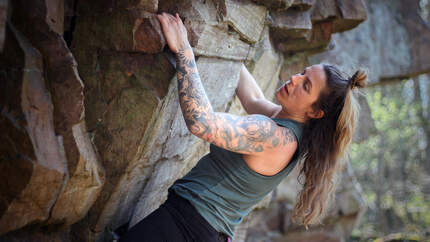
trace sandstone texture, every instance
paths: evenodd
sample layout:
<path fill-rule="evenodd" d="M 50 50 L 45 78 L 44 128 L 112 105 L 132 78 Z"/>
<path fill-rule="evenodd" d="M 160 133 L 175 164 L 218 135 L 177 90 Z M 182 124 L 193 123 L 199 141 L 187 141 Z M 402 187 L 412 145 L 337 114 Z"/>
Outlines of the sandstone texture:
<path fill-rule="evenodd" d="M 429 53 L 430 33 L 429 25 L 422 20 L 418 13 L 419 1 L 407 1 L 397 0 L 388 5 L 383 1 L 368 1 L 368 20 L 352 30 L 342 33 L 333 36 L 333 43 L 329 51 L 310 57 L 311 63 L 328 62 L 335 64 L 342 68 L 346 71 L 353 72 L 356 68 L 361 66 L 369 69 L 370 76 L 369 80 L 372 84 L 376 84 L 382 81 L 388 81 L 430 72 L 430 56 L 424 53 Z M 392 26 L 389 28 L 381 28 L 382 25 Z M 399 21 L 401 19 L 405 21 Z"/>
<path fill-rule="evenodd" d="M 430 31 L 416 13 L 418 1 L 395 0 L 387 4 L 382 1 L 298 0 L 265 1 L 255 0 L 116 0 L 79 1 L 75 0 L 0 0 L 0 144 L 0 241 L 113 241 L 116 237 L 113 231 L 133 226 L 164 202 L 170 185 L 189 171 L 208 150 L 208 144 L 190 134 L 186 127 L 178 102 L 175 57 L 168 49 L 156 14 L 162 12 L 179 13 L 187 28 L 189 41 L 194 50 L 201 79 L 215 111 L 246 115 L 235 93 L 242 65 L 246 65 L 268 99 L 273 100 L 275 90 L 293 75 L 309 65 L 323 61 L 336 64 L 351 73 L 357 66 L 368 67 L 373 84 L 430 71 L 429 51 L 430 47 Z M 334 209 L 326 219 L 327 225 L 306 231 L 292 224 L 290 214 L 300 187 L 297 181 L 298 168 L 274 191 L 258 204 L 237 229 L 235 241 L 344 241 L 359 222 L 366 208 L 351 168 L 347 165 Z M 358 143 L 371 135 L 373 125 L 366 99 L 361 97 L 362 112 L 360 129 L 355 139 Z M 397 21 L 400 17 L 408 21 Z"/>

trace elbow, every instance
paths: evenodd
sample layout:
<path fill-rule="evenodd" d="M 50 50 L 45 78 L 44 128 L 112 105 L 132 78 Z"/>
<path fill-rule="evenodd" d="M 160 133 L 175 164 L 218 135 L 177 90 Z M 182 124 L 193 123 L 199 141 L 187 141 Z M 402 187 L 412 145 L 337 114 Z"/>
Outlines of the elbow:
<path fill-rule="evenodd" d="M 199 137 L 200 136 L 202 132 L 200 131 L 203 129 L 203 125 L 197 120 L 193 119 L 185 119 L 185 122 L 188 129 L 190 133 L 192 133 L 194 135 Z"/>
<path fill-rule="evenodd" d="M 210 137 L 210 128 L 208 122 L 206 122 L 202 120 L 195 120 L 191 122 L 185 122 L 187 123 L 187 127 L 191 134 L 198 137 L 199 138 L 207 140 L 205 139 L 208 137 Z"/>
<path fill-rule="evenodd" d="M 195 124 L 191 125 L 187 125 L 187 127 L 191 134 L 195 135 L 195 136 L 199 137 L 200 132 L 201 134 L 200 130 L 201 130 L 199 126 Z"/>

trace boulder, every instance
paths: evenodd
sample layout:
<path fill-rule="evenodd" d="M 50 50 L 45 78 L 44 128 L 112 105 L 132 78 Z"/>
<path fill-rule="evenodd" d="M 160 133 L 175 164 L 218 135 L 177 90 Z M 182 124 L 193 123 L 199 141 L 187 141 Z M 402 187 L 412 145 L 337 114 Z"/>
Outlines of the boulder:
<path fill-rule="evenodd" d="M 167 94 L 168 86 L 175 71 L 167 59 L 163 54 L 145 55 L 134 53 L 107 52 L 99 51 L 96 58 L 91 59 L 97 63 L 89 63 L 89 66 L 98 65 L 98 70 L 83 68 L 81 72 L 89 94 L 86 98 L 86 110 L 91 110 L 87 114 L 88 129 L 92 132 L 93 141 L 99 152 L 106 174 L 106 179 L 110 182 L 105 184 L 101 193 L 94 205 L 89 212 L 88 222 L 91 230 L 99 235 L 110 221 L 117 223 L 128 219 L 133 208 L 134 203 L 145 180 L 141 174 L 131 176 L 131 168 L 142 151 L 142 146 L 147 138 L 146 132 L 150 133 L 153 120 L 157 117 L 162 100 Z M 81 54 L 85 52 L 81 50 L 77 56 L 78 60 L 87 56 Z"/>
<path fill-rule="evenodd" d="M 304 11 L 308 10 L 314 5 L 317 0 L 294 0 L 291 6 L 291 8 L 298 9 L 302 11 Z"/>
<path fill-rule="evenodd" d="M 275 42 L 278 50 L 288 54 L 302 52 L 306 51 L 310 54 L 314 54 L 325 50 L 330 41 L 332 33 L 345 31 L 355 27 L 366 19 L 366 8 L 363 0 L 347 1 L 347 2 L 331 0 L 325 0 L 321 1 L 297 1 L 290 8 L 280 11 L 271 11 L 270 14 L 272 18 L 271 35 Z"/>
<path fill-rule="evenodd" d="M 225 13 L 226 9 L 224 1 L 220 0 L 194 1 L 182 0 L 164 0 L 159 3 L 159 12 L 164 12 L 169 13 L 173 15 L 178 13 L 183 20 L 202 22 L 206 24 L 215 25 L 220 21 L 222 17 Z"/>
<path fill-rule="evenodd" d="M 295 0 L 253 0 L 255 3 L 266 6 L 267 7 L 272 10 L 284 10 L 288 8 L 292 5 Z"/>
<path fill-rule="evenodd" d="M 0 52 L 2 52 L 4 44 L 5 38 L 6 22 L 7 18 L 8 6 L 8 0 L 0 0 Z"/>
<path fill-rule="evenodd" d="M 162 51 L 166 44 L 162 31 L 161 26 L 159 21 L 155 15 L 151 15 L 147 17 L 142 19 L 141 18 L 141 23 L 137 22 L 135 24 L 136 28 L 134 32 L 134 48 L 139 51 L 146 53 L 156 53 Z"/>
<path fill-rule="evenodd" d="M 317 0 L 314 6 L 311 10 L 311 16 L 312 22 L 325 21 L 329 21 L 334 19 L 338 17 L 339 15 L 336 0 L 319 0 L 318 2 Z"/>
<path fill-rule="evenodd" d="M 196 163 L 208 150 L 207 144 L 190 133 L 184 122 L 177 95 L 176 79 L 174 79 L 166 101 L 169 104 L 163 105 L 162 111 L 163 115 L 156 121 L 154 132 L 151 139 L 147 144 L 139 162 L 152 166 L 155 171 L 147 178 L 149 180 L 143 191 L 137 204 L 130 225 L 132 226 L 156 209 L 163 202 L 167 196 L 167 189 L 174 181 L 182 176 L 196 164 Z M 238 80 L 241 66 L 241 62 L 211 58 L 200 57 L 197 62 L 199 73 L 205 89 L 213 108 L 217 111 L 224 111 L 227 105 L 232 99 Z M 152 152 L 155 150 L 159 152 Z"/>
<path fill-rule="evenodd" d="M 62 36 L 62 30 L 63 22 L 61 22 L 61 32 L 56 20 L 64 18 L 64 7 L 62 1 L 33 1 L 29 2 L 17 0 L 13 2 L 13 10 L 11 20 L 26 36 L 32 36 L 31 41 L 42 54 L 45 65 L 46 77 L 50 90 L 54 107 L 54 118 L 55 132 L 62 137 L 70 178 L 58 198 L 59 204 L 54 206 L 48 223 L 64 223 L 68 225 L 72 224 L 84 217 L 96 199 L 104 182 L 104 174 L 93 146 L 89 139 L 86 129 L 84 118 L 84 86 L 77 70 L 77 63 Z M 26 8 L 32 8 L 32 15 L 26 14 Z M 76 195 L 81 199 L 76 204 Z M 28 25 L 29 21 L 33 25 Z"/>
<path fill-rule="evenodd" d="M 354 28 L 363 21 L 367 19 L 366 6 L 364 0 L 343 1 L 337 0 L 320 0 L 315 3 L 311 10 L 311 17 L 313 22 L 328 21 L 332 21 L 334 26 L 333 32 L 342 32 Z"/>
<path fill-rule="evenodd" d="M 305 38 L 309 38 L 312 30 L 312 24 L 310 16 L 310 11 L 302 11 L 294 9 L 288 9 L 281 11 L 271 11 L 270 15 L 272 18 L 272 22 L 271 26 L 270 33 L 275 42 L 277 43 L 291 40 L 292 39 Z"/>
<path fill-rule="evenodd" d="M 260 41 L 255 45 L 256 53 L 253 58 L 246 65 L 248 70 L 254 78 L 268 100 L 273 100 L 275 91 L 281 84 L 280 77 L 280 72 L 282 64 L 284 60 L 283 56 L 278 53 L 274 48 L 270 39 L 268 26 L 267 25 L 263 31 L 263 35 Z M 238 115 L 247 115 L 246 111 L 245 111 L 240 102 L 239 98 L 235 96 L 234 100 L 229 108 L 229 112 Z"/>
<path fill-rule="evenodd" d="M 100 163 L 100 159 L 93 148 L 93 145 L 87 133 L 84 120 L 72 127 L 72 133 L 79 151 L 80 155 L 76 168 L 70 177 L 62 192 L 58 197 L 52 209 L 50 219 L 47 223 L 56 224 L 60 223 L 65 227 L 69 226 L 77 222 L 86 216 L 90 208 L 94 203 L 98 197 L 105 182 L 104 170 Z"/>
<path fill-rule="evenodd" d="M 363 66 L 367 68 L 369 72 L 369 81 L 371 85 L 390 80 L 397 80 L 408 77 L 413 76 L 430 71 L 430 60 L 429 56 L 424 54 L 430 47 L 430 29 L 422 20 L 418 13 L 419 6 L 418 1 L 412 1 L 407 4 L 404 1 L 396 0 L 387 5 L 385 1 L 368 1 L 368 20 L 346 33 L 340 33 L 333 36 L 333 48 L 324 53 L 313 56 L 309 58 L 311 64 L 323 62 L 334 64 L 338 66 L 349 75 L 352 75 L 356 68 Z M 377 26 L 392 26 L 389 28 L 375 27 Z M 401 18 L 407 19 L 407 21 L 397 21 Z"/>
<path fill-rule="evenodd" d="M 89 42 L 84 45 L 105 50 L 150 53 L 157 53 L 162 51 L 166 44 L 161 28 L 161 26 L 155 14 L 149 13 L 139 9 L 121 9 L 101 15 L 91 16 L 93 15 L 79 17 L 79 25 L 77 28 L 80 36 L 74 35 L 78 38 L 84 38 Z"/>
<path fill-rule="evenodd" d="M 77 6 L 77 16 L 99 16 L 101 15 L 110 14 L 119 10 L 135 10 L 148 12 L 153 13 L 158 13 L 158 8 L 159 0 L 123 0 L 119 1 L 111 0 L 94 0 L 90 1 L 80 1 Z"/>
<path fill-rule="evenodd" d="M 258 83 L 260 87 L 268 100 L 273 100 L 275 91 L 281 84 L 283 80 L 280 79 L 280 71 L 284 60 L 283 55 L 278 53 L 274 47 L 270 38 L 269 28 L 266 27 L 259 45 L 257 49 L 256 54 L 253 60 L 253 65 L 254 67 L 250 69 L 252 75 Z"/>
<path fill-rule="evenodd" d="M 186 26 L 191 29 L 190 43 L 193 48 L 195 54 L 198 56 L 216 57 L 233 60 L 247 60 L 253 57 L 254 53 L 254 49 L 248 44 L 240 40 L 238 36 L 231 35 L 228 31 L 227 25 L 217 25 L 217 26 L 205 24 L 198 22 L 186 22 Z"/>
<path fill-rule="evenodd" d="M 54 125 L 54 109 L 49 91 L 45 85 L 42 55 L 30 43 L 12 24 L 8 24 L 6 32 L 5 48 L 0 58 L 2 72 L 1 79 L 1 89 L 2 108 L 0 121 L 3 133 L 0 137 L 2 145 L 0 170 L 2 179 L 0 192 L 2 197 L 0 205 L 0 235 L 23 227 L 29 224 L 45 221 L 49 218 L 51 209 L 68 179 L 67 161 L 65 156 L 62 137 L 56 135 Z"/>
<path fill-rule="evenodd" d="M 355 28 L 357 26 L 367 18 L 366 9 L 365 5 L 364 0 L 353 0 L 347 1 L 337 0 L 337 5 L 340 15 L 334 22 L 334 32 L 341 32 Z"/>
<path fill-rule="evenodd" d="M 227 22 L 230 26 L 238 32 L 243 39 L 250 43 L 254 43 L 259 40 L 263 29 L 266 17 L 267 12 L 266 7 L 257 5 L 253 3 L 249 0 L 244 1 L 230 0 L 225 0 L 226 13 L 223 21 Z"/>
<path fill-rule="evenodd" d="M 290 39 L 277 44 L 277 49 L 281 51 L 290 55 L 300 52 L 307 52 L 309 55 L 324 51 L 331 40 L 331 35 L 333 32 L 333 22 L 320 22 L 313 24 L 313 27 L 309 35 L 302 37 Z"/>
<path fill-rule="evenodd" d="M 75 17 L 75 11 L 74 13 L 76 2 L 75 0 L 65 0 L 64 3 L 64 37 L 66 40 L 72 36 L 73 26 L 72 22 Z"/>
<path fill-rule="evenodd" d="M 15 241 L 31 240 L 38 241 L 112 241 L 110 230 L 132 226 L 159 206 L 166 197 L 168 188 L 175 180 L 188 172 L 208 150 L 208 144 L 190 134 L 185 125 L 178 102 L 174 60 L 165 47 L 165 41 L 155 14 L 160 12 L 177 13 L 182 17 L 188 31 L 189 41 L 194 49 L 202 82 L 215 110 L 245 115 L 237 98 L 233 99 L 243 61 L 262 89 L 267 98 L 273 100 L 275 90 L 291 75 L 301 71 L 309 62 L 306 57 L 312 52 L 323 50 L 331 40 L 331 34 L 355 25 L 362 16 L 358 0 L 348 2 L 303 0 L 262 1 L 210 0 L 124 0 L 62 1 L 58 0 L 10 1 L 0 0 L 0 49 L 2 42 L 2 23 L 8 22 L 5 45 L 0 56 L 1 102 L 0 125 L 5 132 L 0 138 L 3 145 L 0 149 L 0 175 L 6 179 L 0 186 L 0 240 Z M 289 216 L 295 193 L 300 189 L 292 178 L 287 189 L 278 189 L 264 199 L 237 229 L 236 241 L 245 241 L 251 229 L 257 233 L 261 225 L 270 239 L 280 239 L 287 230 L 303 233 L 292 225 Z M 337 210 L 346 216 L 332 216 L 348 224 L 340 227 L 333 222 L 328 229 L 330 233 L 336 228 L 343 234 L 347 234 L 356 218 L 358 205 L 347 191 L 354 188 L 348 187 L 341 196 L 352 203 L 337 206 Z M 425 63 L 425 55 L 415 51 L 417 63 Z M 9 8 L 8 20 L 1 12 Z M 426 33 L 416 41 L 426 41 Z M 270 212 L 268 216 L 262 215 L 266 207 Z"/>
<path fill-rule="evenodd" d="M 205 1 L 204 3 L 200 1 L 188 1 L 182 0 L 178 2 L 174 1 L 164 1 L 159 5 L 160 11 L 167 12 L 173 14 L 178 13 L 183 18 L 184 23 L 188 30 L 188 38 L 196 56 L 216 57 L 234 60 L 246 60 L 252 58 L 254 52 L 252 47 L 247 43 L 241 40 L 241 36 L 245 39 L 252 42 L 258 40 L 264 22 L 262 18 L 265 13 L 264 7 L 254 5 L 249 2 L 243 2 Z M 251 29 L 249 23 L 239 23 L 239 18 L 246 22 L 258 24 Z M 229 30 L 228 23 L 239 31 L 239 33 Z M 236 12 L 240 12 L 241 17 L 231 15 Z M 244 16 L 245 12 L 253 16 Z M 244 7 L 239 11 L 238 6 Z"/>
<path fill-rule="evenodd" d="M 129 9 L 134 8 L 145 10 L 145 11 L 153 13 L 157 13 L 158 9 L 158 4 L 159 0 L 124 0 L 120 1 L 115 1 L 114 4 L 115 2 L 117 8 Z"/>
<path fill-rule="evenodd" d="M 21 242 L 25 241 L 38 242 L 44 242 L 48 241 L 53 242 L 68 242 L 73 241 L 70 236 L 68 228 L 64 229 L 60 229 L 52 231 L 43 231 L 36 227 L 32 227 L 34 228 L 23 229 L 11 232 L 1 237 L 0 241 L 15 242 Z"/>

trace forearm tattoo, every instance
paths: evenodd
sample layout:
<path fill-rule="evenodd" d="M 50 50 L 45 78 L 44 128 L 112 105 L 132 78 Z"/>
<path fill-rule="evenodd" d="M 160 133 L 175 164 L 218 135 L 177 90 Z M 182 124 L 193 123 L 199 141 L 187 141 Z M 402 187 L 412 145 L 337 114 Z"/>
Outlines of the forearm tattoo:
<path fill-rule="evenodd" d="M 283 146 L 296 141 L 295 135 L 288 128 L 279 128 L 274 121 L 267 117 L 262 115 L 251 115 L 243 117 L 225 113 L 218 113 L 214 112 L 205 92 L 199 76 L 193 52 L 188 43 L 184 43 L 177 54 L 177 72 L 179 100 L 185 121 L 187 126 L 193 134 L 205 140 L 218 146 L 235 152 L 248 154 L 260 152 L 283 145 Z"/>

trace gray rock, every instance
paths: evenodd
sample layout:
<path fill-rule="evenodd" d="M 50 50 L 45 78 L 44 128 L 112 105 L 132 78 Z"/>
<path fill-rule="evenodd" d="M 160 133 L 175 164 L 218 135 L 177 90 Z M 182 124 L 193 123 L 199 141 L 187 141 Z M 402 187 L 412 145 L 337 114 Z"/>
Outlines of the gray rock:
<path fill-rule="evenodd" d="M 248 41 L 249 43 L 253 43 L 257 42 L 260 38 L 264 25 L 266 17 L 267 12 L 266 7 L 257 5 L 253 3 L 249 0 L 243 1 L 228 0 L 224 0 L 226 8 L 226 15 L 223 20 L 227 22 L 234 29 L 239 33 L 241 37 Z"/>
<path fill-rule="evenodd" d="M 156 171 L 149 174 L 148 181 L 136 206 L 130 226 L 135 224 L 154 210 L 164 201 L 167 196 L 167 188 L 177 179 L 184 175 L 208 150 L 207 144 L 190 133 L 185 124 L 179 105 L 177 93 L 176 77 L 174 79 L 160 113 L 164 114 L 157 118 L 154 130 L 142 156 L 139 162 L 143 162 L 147 164 L 153 164 L 151 170 Z M 225 110 L 227 103 L 231 101 L 238 81 L 241 64 L 240 62 L 211 58 L 200 57 L 197 62 L 198 70 L 206 92 L 213 107 L 217 111 L 221 111 Z M 157 156 L 151 154 L 155 147 L 162 150 Z"/>
<path fill-rule="evenodd" d="M 336 43 L 334 48 L 322 54 L 319 54 L 310 58 L 311 63 L 325 62 L 335 64 L 341 68 L 351 76 L 357 67 L 363 67 L 369 70 L 369 80 L 370 84 L 375 84 L 387 80 L 394 80 L 411 76 L 430 71 L 430 56 L 422 54 L 430 47 L 430 29 L 420 19 L 417 12 L 418 2 L 414 1 L 407 4 L 402 1 L 394 1 L 388 5 L 383 1 L 369 1 L 368 4 L 369 15 L 367 20 L 356 28 L 346 33 L 334 34 L 333 39 Z M 398 19 L 406 15 L 408 16 L 408 21 L 398 21 Z M 379 26 L 391 26 L 384 28 Z"/>

